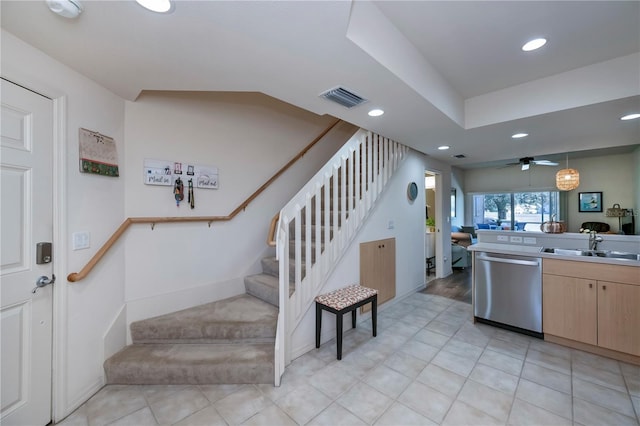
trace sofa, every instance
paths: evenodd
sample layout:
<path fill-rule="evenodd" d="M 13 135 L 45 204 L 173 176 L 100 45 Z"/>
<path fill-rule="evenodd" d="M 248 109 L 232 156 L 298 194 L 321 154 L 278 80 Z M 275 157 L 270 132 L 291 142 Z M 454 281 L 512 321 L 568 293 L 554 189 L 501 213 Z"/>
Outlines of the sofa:
<path fill-rule="evenodd" d="M 452 254 L 451 256 L 453 268 L 465 268 L 471 266 L 471 252 L 467 251 L 467 247 L 473 243 L 473 239 L 472 234 L 463 232 L 451 232 Z"/>

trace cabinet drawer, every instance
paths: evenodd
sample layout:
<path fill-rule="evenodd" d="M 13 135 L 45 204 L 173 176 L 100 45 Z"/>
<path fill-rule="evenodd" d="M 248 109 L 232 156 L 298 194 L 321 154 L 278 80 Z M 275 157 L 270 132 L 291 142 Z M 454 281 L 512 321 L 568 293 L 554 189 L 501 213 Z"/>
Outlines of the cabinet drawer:
<path fill-rule="evenodd" d="M 640 285 L 640 267 L 613 264 L 572 261 L 543 258 L 543 273 L 563 276 L 589 279 L 629 284 Z"/>

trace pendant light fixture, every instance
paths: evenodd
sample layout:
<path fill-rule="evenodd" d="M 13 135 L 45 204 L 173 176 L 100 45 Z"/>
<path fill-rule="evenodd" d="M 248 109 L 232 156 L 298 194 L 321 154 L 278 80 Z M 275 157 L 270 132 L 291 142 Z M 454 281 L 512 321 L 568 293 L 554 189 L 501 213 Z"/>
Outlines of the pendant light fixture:
<path fill-rule="evenodd" d="M 559 170 L 556 174 L 556 185 L 559 190 L 563 191 L 567 191 L 575 189 L 579 186 L 579 172 L 576 170 L 568 167 L 568 153 L 565 160 L 567 165 L 565 169 Z"/>

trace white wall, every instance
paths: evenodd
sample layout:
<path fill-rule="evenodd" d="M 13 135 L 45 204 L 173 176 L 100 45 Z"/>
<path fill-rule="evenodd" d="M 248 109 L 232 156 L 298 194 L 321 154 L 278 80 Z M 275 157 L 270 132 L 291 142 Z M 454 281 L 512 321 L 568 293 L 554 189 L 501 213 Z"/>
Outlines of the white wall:
<path fill-rule="evenodd" d="M 145 92 L 134 102 L 126 102 L 126 216 L 227 216 L 336 119 L 327 116 L 321 117 L 261 94 L 253 93 L 201 93 Z M 157 224 L 153 231 L 149 225 L 136 225 L 126 233 L 126 281 L 127 323 L 140 319 L 244 293 L 244 276 L 261 272 L 260 259 L 275 252 L 265 244 L 270 220 L 282 207 L 337 149 L 347 141 L 356 128 L 343 122 L 235 218 L 227 222 L 176 224 Z M 171 187 L 143 185 L 143 162 L 147 158 L 217 166 L 219 170 L 220 189 L 216 190 L 195 189 L 195 209 L 191 210 L 186 201 L 176 207 Z"/>
<path fill-rule="evenodd" d="M 62 241 L 54 241 L 56 256 L 66 259 L 54 273 L 59 277 L 54 290 L 60 308 L 54 313 L 56 359 L 54 367 L 54 414 L 56 419 L 62 418 L 102 386 L 103 335 L 121 307 L 124 299 L 124 252 L 122 244 L 117 245 L 88 278 L 72 285 L 64 279 L 69 272 L 78 272 L 122 221 L 124 216 L 124 196 L 126 173 L 123 166 L 124 150 L 124 101 L 95 83 L 12 36 L 3 30 L 1 36 L 2 76 L 54 98 L 66 96 L 66 116 L 64 149 L 66 186 L 62 190 L 61 198 L 64 202 L 62 220 L 65 233 Z M 79 173 L 78 132 L 80 126 L 113 137 L 116 142 L 121 169 L 121 178 L 112 178 Z M 70 242 L 71 234 L 76 231 L 90 232 L 92 246 L 89 250 L 72 251 Z"/>
<path fill-rule="evenodd" d="M 638 193 L 640 186 L 638 175 L 639 161 L 640 156 L 637 148 L 635 154 L 609 155 L 571 160 L 568 165 L 580 172 L 580 186 L 576 189 L 568 192 L 568 212 L 566 224 L 569 232 L 578 232 L 581 224 L 586 221 L 595 221 L 609 223 L 616 232 L 618 228 L 618 219 L 605 217 L 606 208 L 618 203 L 624 208 L 632 208 L 638 204 Z M 555 190 L 555 174 L 562 167 L 532 166 L 529 172 L 523 172 L 517 167 L 498 169 L 474 169 L 465 171 L 464 182 L 465 191 L 468 195 L 467 201 L 472 200 L 469 194 L 485 192 Z M 603 213 L 578 213 L 578 192 L 603 192 Z M 466 217 L 471 218 L 472 202 L 468 202 L 465 211 Z"/>

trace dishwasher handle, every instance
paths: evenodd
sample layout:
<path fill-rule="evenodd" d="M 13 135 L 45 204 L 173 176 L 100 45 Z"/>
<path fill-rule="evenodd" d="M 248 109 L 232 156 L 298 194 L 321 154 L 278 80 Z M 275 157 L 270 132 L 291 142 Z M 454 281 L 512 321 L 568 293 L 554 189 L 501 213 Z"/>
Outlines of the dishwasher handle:
<path fill-rule="evenodd" d="M 513 259 L 494 257 L 482 255 L 477 256 L 477 260 L 481 260 L 493 262 L 498 262 L 502 263 L 522 265 L 529 266 L 539 266 L 539 261 L 533 261 L 525 260 Z"/>

